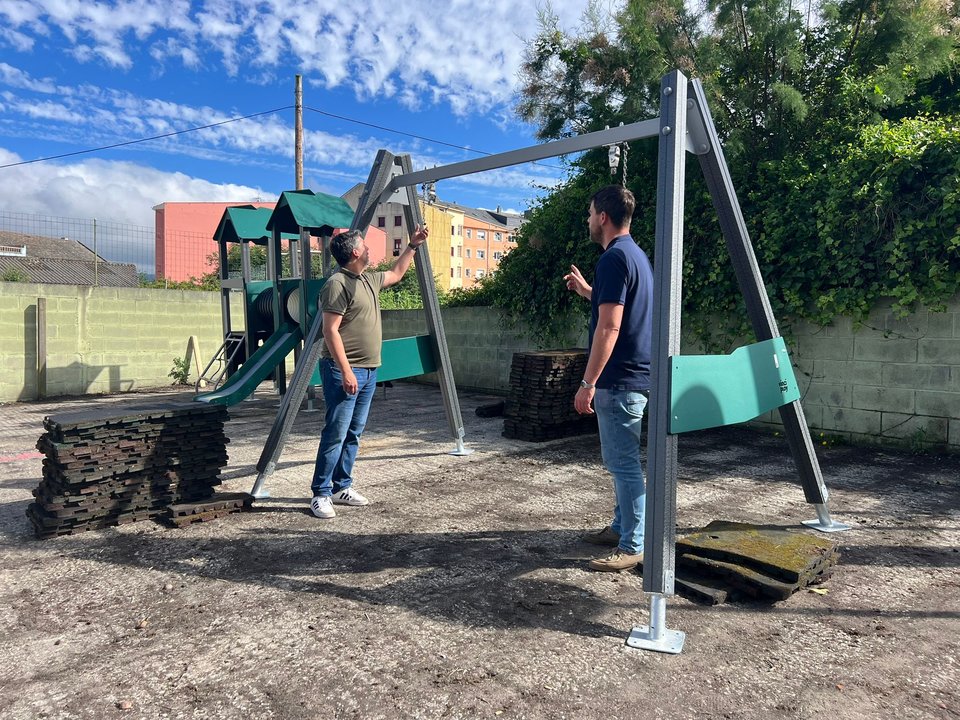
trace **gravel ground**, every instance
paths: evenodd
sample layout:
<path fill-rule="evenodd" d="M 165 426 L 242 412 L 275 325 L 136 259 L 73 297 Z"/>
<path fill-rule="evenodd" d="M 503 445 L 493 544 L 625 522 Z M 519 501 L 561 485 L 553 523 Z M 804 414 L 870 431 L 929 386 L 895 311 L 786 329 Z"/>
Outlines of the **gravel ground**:
<path fill-rule="evenodd" d="M 668 601 L 667 625 L 688 634 L 680 656 L 629 649 L 623 643 L 632 626 L 649 622 L 639 574 L 592 573 L 584 567 L 593 550 L 578 535 L 607 521 L 612 487 L 600 464 L 598 439 L 588 436 L 537 444 L 503 439 L 501 418 L 480 419 L 473 410 L 493 398 L 470 394 L 460 396 L 472 456 L 453 457 L 439 392 L 433 387 L 401 383 L 377 395 L 357 469 L 357 487 L 373 501 L 367 508 L 338 508 L 338 518 L 321 522 L 308 512 L 309 479 L 321 420 L 320 414 L 301 412 L 276 474 L 267 483 L 273 497 L 247 512 L 177 530 L 146 522 L 43 541 L 34 539 L 24 511 L 41 476 L 36 443 L 44 415 L 111 402 L 121 409 L 129 395 L 0 406 L 0 686 L 0 718 L 838 718 L 960 718 L 960 458 L 828 445 L 819 449 L 835 519 L 854 528 L 832 537 L 841 543 L 840 563 L 820 593 L 802 591 L 775 605 L 735 603 L 709 608 L 675 596 Z M 681 436 L 677 519 L 682 532 L 719 518 L 797 528 L 815 513 L 804 502 L 784 439 L 739 427 Z M 258 457 L 279 402 L 264 390 L 232 410 L 223 490 L 250 490 Z"/>

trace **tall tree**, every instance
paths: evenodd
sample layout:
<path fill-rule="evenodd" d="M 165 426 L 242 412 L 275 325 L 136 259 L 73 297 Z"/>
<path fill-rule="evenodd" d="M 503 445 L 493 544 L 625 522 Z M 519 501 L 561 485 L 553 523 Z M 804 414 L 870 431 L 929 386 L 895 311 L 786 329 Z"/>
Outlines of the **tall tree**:
<path fill-rule="evenodd" d="M 937 267 L 935 285 L 945 293 L 960 274 L 960 256 L 952 229 L 943 243 L 923 246 L 938 256 L 914 265 L 917 276 L 904 283 L 921 290 L 899 292 L 890 248 L 906 246 L 899 213 L 912 204 L 858 194 L 856 188 L 874 187 L 868 162 L 894 162 L 902 149 L 911 160 L 888 173 L 916 193 L 924 182 L 945 184 L 941 204 L 950 205 L 957 176 L 955 123 L 934 118 L 870 134 L 869 128 L 922 113 L 951 119 L 960 111 L 957 83 L 960 0 L 706 0 L 629 0 L 615 16 L 603 15 L 597 2 L 591 5 L 578 32 L 564 33 L 548 9 L 541 17 L 541 30 L 526 48 L 518 115 L 535 126 L 539 138 L 546 140 L 657 116 L 660 78 L 675 67 L 703 81 L 765 276 L 775 288 L 774 305 L 794 314 L 826 319 L 831 312 L 862 312 L 880 294 L 937 300 L 932 284 L 921 277 L 926 267 Z M 553 286 L 573 257 L 590 266 L 579 205 L 608 178 L 605 153 L 594 151 L 572 160 L 570 181 L 544 199 L 520 233 L 518 246 L 500 265 L 498 299 L 505 308 L 520 308 L 538 328 L 542 342 L 559 336 L 578 310 Z M 709 199 L 691 172 L 686 206 L 685 299 L 688 308 L 735 312 L 737 293 Z M 638 199 L 633 236 L 651 252 L 656 150 L 650 142 L 632 144 L 628 182 Z M 841 213 L 887 213 L 885 220 L 857 234 L 857 243 L 840 243 L 852 219 Z M 919 186 L 899 175 L 901 166 L 921 175 Z M 869 268 L 861 268 L 858 252 L 871 252 Z M 865 143 L 876 149 L 864 156 L 854 152 Z M 852 293 L 838 287 L 844 281 L 856 285 Z M 936 215 L 949 223 L 955 215 L 949 211 Z M 912 206 L 929 206 L 925 198 Z"/>

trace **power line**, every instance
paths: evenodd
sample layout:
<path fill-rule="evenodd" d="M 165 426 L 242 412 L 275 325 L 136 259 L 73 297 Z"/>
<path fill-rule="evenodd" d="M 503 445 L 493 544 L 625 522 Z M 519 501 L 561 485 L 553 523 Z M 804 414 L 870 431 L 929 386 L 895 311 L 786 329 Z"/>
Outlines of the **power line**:
<path fill-rule="evenodd" d="M 493 154 L 493 153 L 447 142 L 412 133 L 398 130 L 388 127 L 339 115 L 304 105 L 303 108 L 328 117 L 396 134 L 410 137 L 432 143 L 479 154 L 488 156 Z M 558 170 L 562 170 L 563 168 L 545 163 L 539 162 L 534 162 L 531 164 Z"/>
<path fill-rule="evenodd" d="M 185 134 L 274 113 L 290 109 L 295 106 L 288 105 L 282 107 L 233 118 L 209 124 L 142 138 L 120 142 L 98 147 L 0 165 L 2 169 L 97 152 Z M 494 153 L 488 152 L 372 123 L 332 113 L 308 106 L 302 106 L 306 109 L 321 115 L 391 133 L 410 137 L 427 142 L 488 156 Z M 562 167 L 534 161 L 532 164 L 556 170 L 563 170 Z"/>
<path fill-rule="evenodd" d="M 239 117 L 232 118 L 222 121 L 205 125 L 143 138 L 116 143 L 104 146 L 23 161 L 0 165 L 1 169 L 85 154 L 121 147 L 184 134 L 227 124 L 260 116 L 271 114 L 292 108 L 292 104 L 283 107 Z"/>

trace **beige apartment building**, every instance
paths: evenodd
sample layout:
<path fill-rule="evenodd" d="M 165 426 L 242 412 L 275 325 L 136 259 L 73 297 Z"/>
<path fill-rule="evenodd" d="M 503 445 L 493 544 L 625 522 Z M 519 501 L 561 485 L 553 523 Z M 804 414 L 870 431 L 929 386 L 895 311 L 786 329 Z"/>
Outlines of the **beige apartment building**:
<path fill-rule="evenodd" d="M 469 208 L 460 208 L 464 214 L 463 261 L 463 288 L 470 288 L 484 277 L 495 274 L 502 258 L 516 246 L 515 234 L 524 221 L 522 215 L 504 212 L 499 207 L 494 211 Z"/>
<path fill-rule="evenodd" d="M 470 288 L 480 279 L 495 272 L 503 256 L 516 245 L 514 234 L 523 222 L 523 217 L 515 213 L 505 213 L 498 207 L 496 211 L 481 210 L 442 201 L 430 193 L 426 198 L 420 197 L 421 212 L 430 229 L 429 252 L 433 272 L 440 289 Z M 389 202 L 378 204 L 370 225 L 385 233 L 385 257 L 397 256 L 408 240 L 408 234 L 404 224 L 403 205 Z M 364 189 L 364 183 L 358 183 L 341 197 L 355 210 Z"/>

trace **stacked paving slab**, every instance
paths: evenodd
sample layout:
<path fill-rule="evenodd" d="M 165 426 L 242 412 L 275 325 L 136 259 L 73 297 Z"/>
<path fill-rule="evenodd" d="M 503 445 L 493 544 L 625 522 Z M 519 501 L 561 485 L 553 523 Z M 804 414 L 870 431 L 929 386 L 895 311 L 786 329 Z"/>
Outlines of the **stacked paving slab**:
<path fill-rule="evenodd" d="M 826 580 L 839 558 L 836 541 L 810 531 L 797 531 L 776 526 L 764 526 L 725 521 L 713 521 L 702 529 L 678 539 L 676 543 L 676 591 L 692 600 L 714 604 L 739 599 L 774 602 L 786 599 L 799 590 Z"/>
<path fill-rule="evenodd" d="M 117 408 L 50 416 L 44 419 L 45 432 L 37 442 L 37 448 L 44 453 L 42 481 L 33 492 L 36 499 L 26 510 L 38 537 L 44 538 L 150 519 L 163 519 L 178 526 L 241 508 L 246 494 L 214 496 L 214 488 L 221 483 L 219 472 L 226 464 L 225 407 L 188 402 L 126 407 L 119 416 Z"/>
<path fill-rule="evenodd" d="M 504 410 L 504 437 L 537 442 L 597 432 L 596 416 L 581 416 L 575 411 L 573 402 L 586 368 L 587 354 L 584 349 L 514 353 L 512 361 L 508 395 Z"/>

